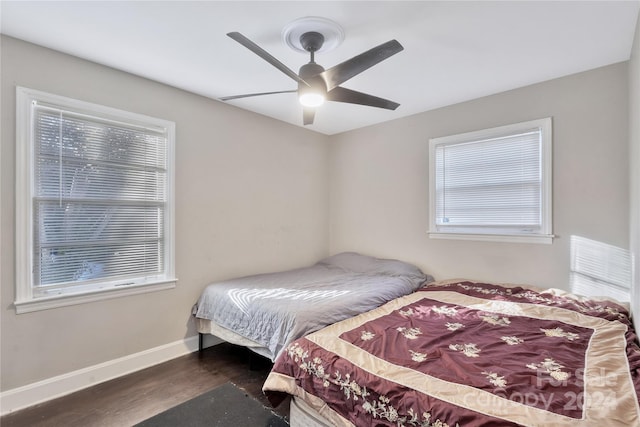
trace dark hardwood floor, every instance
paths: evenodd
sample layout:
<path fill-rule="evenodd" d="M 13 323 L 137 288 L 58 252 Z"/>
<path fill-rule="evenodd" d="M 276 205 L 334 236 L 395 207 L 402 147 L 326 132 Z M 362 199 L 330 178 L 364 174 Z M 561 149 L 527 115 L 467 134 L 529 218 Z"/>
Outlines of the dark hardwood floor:
<path fill-rule="evenodd" d="M 204 392 L 228 382 L 232 382 L 270 408 L 267 398 L 262 394 L 261 388 L 271 366 L 269 361 L 254 355 L 247 349 L 224 343 L 204 350 L 201 356 L 196 352 L 92 387 L 72 394 L 3 416 L 0 420 L 1 427 L 46 426 L 84 427 L 103 426 L 116 427 L 133 425 L 163 411 L 199 395 Z M 289 400 L 276 407 L 274 411 L 288 420 L 289 408 Z"/>

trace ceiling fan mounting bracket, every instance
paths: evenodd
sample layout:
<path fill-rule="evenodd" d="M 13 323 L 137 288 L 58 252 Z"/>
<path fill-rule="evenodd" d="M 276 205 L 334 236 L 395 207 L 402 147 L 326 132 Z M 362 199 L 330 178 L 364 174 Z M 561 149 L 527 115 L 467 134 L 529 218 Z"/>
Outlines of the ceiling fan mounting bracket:
<path fill-rule="evenodd" d="M 306 35 L 310 33 L 316 33 L 322 36 L 323 40 L 319 44 L 321 45 L 313 52 L 326 52 L 332 50 L 341 44 L 344 39 L 344 31 L 340 25 L 335 22 L 325 18 L 310 16 L 297 19 L 291 22 L 284 27 L 282 31 L 282 36 L 285 43 L 292 49 L 302 53 L 308 54 L 310 51 L 305 47 L 303 39 L 307 39 Z M 317 36 L 311 36 L 312 39 Z"/>
<path fill-rule="evenodd" d="M 324 36 L 320 33 L 313 31 L 303 33 L 300 37 L 300 43 L 304 49 L 308 52 L 316 52 L 321 49 L 324 43 Z"/>

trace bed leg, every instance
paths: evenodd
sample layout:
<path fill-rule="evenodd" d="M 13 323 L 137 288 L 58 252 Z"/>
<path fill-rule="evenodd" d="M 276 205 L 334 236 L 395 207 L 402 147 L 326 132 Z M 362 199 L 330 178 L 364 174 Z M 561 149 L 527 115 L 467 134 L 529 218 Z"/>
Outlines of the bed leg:
<path fill-rule="evenodd" d="M 204 337 L 203 333 L 199 333 L 198 350 L 199 355 L 202 356 L 203 352 L 203 343 Z"/>
<path fill-rule="evenodd" d="M 270 360 L 265 357 L 255 353 L 253 351 L 249 351 L 249 371 L 256 371 L 264 369 L 267 366 L 271 366 L 274 364 Z"/>
<path fill-rule="evenodd" d="M 250 371 L 254 371 L 258 370 L 258 361 L 257 357 L 259 357 L 252 352 L 250 352 L 249 355 L 249 369 Z"/>

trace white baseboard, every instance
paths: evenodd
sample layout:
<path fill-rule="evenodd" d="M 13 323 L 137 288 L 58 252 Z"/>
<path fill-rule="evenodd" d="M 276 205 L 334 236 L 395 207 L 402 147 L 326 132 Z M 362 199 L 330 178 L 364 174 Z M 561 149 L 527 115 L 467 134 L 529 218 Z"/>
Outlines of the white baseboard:
<path fill-rule="evenodd" d="M 149 367 L 172 359 L 198 350 L 198 336 L 193 336 L 185 339 L 92 366 L 13 389 L 0 393 L 0 416 L 11 412 L 66 395 L 97 384 Z M 205 336 L 205 347 L 217 344 L 222 341 L 212 336 Z"/>

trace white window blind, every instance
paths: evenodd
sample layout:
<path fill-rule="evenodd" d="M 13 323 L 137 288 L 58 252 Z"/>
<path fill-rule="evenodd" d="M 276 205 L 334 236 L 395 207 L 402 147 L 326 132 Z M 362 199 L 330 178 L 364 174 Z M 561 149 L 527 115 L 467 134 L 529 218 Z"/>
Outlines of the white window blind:
<path fill-rule="evenodd" d="M 540 236 L 549 234 L 549 229 L 550 189 L 546 180 L 549 175 L 545 161 L 549 148 L 545 142 L 545 127 L 540 121 L 536 121 L 483 131 L 431 140 L 431 232 L 464 235 Z"/>
<path fill-rule="evenodd" d="M 141 122 L 136 114 L 136 120 L 127 120 L 128 114 L 122 111 L 121 117 L 86 110 L 86 104 L 80 109 L 31 98 L 29 115 L 31 148 L 31 204 L 26 211 L 31 213 L 31 260 L 30 290 L 19 292 L 26 300 L 148 283 L 170 278 L 172 271 L 171 211 L 169 158 L 173 127 Z"/>

